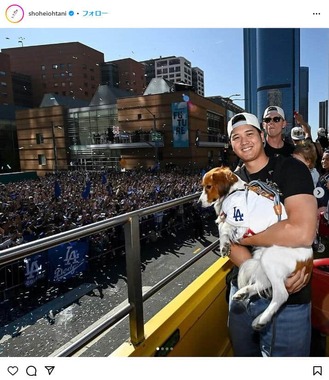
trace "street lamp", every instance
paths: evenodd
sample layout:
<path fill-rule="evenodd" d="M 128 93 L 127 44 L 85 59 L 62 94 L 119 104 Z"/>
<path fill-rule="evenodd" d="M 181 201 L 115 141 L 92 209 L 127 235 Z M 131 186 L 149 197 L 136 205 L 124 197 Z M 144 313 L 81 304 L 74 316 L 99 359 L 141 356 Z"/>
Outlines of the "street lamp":
<path fill-rule="evenodd" d="M 233 103 L 233 100 L 230 98 L 237 97 L 241 96 L 242 95 L 237 93 L 235 94 L 231 94 L 230 96 L 226 97 L 222 97 L 223 101 L 224 99 L 224 104 L 222 104 L 224 107 L 224 125 L 228 123 L 227 122 L 229 118 L 228 111 L 230 111 L 228 107 L 229 103 Z M 224 128 L 225 130 L 225 127 Z"/>
<path fill-rule="evenodd" d="M 242 95 L 240 94 L 233 94 L 227 97 L 224 97 L 224 99 L 229 99 L 230 101 L 232 97 L 237 97 Z"/>
<path fill-rule="evenodd" d="M 53 148 L 55 163 L 55 173 L 57 173 L 58 169 L 58 161 L 57 146 L 55 134 L 55 128 L 62 129 L 62 127 L 60 126 L 55 126 L 53 121 L 52 123 L 51 121 L 52 135 Z"/>

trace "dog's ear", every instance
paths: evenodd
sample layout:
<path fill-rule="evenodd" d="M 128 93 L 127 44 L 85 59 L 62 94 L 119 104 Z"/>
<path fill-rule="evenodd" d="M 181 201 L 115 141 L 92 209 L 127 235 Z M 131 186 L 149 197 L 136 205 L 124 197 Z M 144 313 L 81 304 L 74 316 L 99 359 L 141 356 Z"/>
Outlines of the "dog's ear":
<path fill-rule="evenodd" d="M 218 189 L 219 196 L 221 197 L 227 194 L 234 183 L 238 181 L 237 177 L 229 168 L 225 167 L 221 167 L 221 168 L 213 173 L 213 181 L 216 185 Z"/>
<path fill-rule="evenodd" d="M 237 175 L 232 172 L 229 168 L 225 168 L 225 171 L 228 182 L 232 185 L 231 186 L 235 183 L 238 182 L 238 178 Z"/>

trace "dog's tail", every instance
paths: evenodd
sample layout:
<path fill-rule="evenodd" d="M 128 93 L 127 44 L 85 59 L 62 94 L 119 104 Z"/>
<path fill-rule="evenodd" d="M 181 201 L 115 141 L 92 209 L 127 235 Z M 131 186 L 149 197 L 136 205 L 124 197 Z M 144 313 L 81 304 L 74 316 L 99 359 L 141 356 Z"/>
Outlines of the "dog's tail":
<path fill-rule="evenodd" d="M 239 270 L 238 281 L 238 285 L 239 289 L 248 285 L 255 284 L 256 289 L 259 295 L 263 295 L 270 296 L 271 294 L 271 284 L 262 267 L 260 260 L 257 258 L 252 258 L 247 260 L 240 266 Z"/>

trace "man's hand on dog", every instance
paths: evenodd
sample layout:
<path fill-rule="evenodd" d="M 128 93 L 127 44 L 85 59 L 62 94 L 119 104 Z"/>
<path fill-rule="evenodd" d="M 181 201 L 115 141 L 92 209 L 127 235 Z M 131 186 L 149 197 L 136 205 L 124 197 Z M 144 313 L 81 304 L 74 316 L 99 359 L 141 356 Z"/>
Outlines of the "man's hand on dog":
<path fill-rule="evenodd" d="M 305 274 L 306 267 L 304 267 L 304 268 L 293 273 L 286 279 L 285 284 L 287 290 L 289 294 L 295 293 L 301 290 L 308 282 L 310 278 L 310 274 Z"/>

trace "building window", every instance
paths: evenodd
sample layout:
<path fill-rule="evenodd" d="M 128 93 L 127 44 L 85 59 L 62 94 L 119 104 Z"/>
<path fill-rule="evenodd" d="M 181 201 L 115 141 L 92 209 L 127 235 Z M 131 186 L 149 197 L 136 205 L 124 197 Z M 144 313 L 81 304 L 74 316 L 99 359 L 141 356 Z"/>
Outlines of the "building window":
<path fill-rule="evenodd" d="M 59 65 L 57 64 L 53 64 L 52 67 L 54 69 L 58 69 L 59 67 Z"/>
<path fill-rule="evenodd" d="M 44 138 L 42 133 L 37 133 L 36 136 L 36 144 L 42 144 L 44 142 Z"/>
<path fill-rule="evenodd" d="M 169 61 L 169 65 L 173 65 L 180 64 L 180 59 L 176 58 L 174 59 L 170 59 Z"/>
<path fill-rule="evenodd" d="M 167 60 L 162 60 L 164 61 L 158 61 L 156 64 L 157 67 L 160 67 L 167 66 Z"/>
<path fill-rule="evenodd" d="M 42 71 L 46 70 L 46 66 L 45 65 L 41 65 L 41 69 Z"/>
<path fill-rule="evenodd" d="M 44 166 L 46 165 L 46 158 L 44 154 L 38 154 L 38 164 Z"/>
<path fill-rule="evenodd" d="M 213 137 L 217 135 L 219 134 L 217 133 L 223 133 L 224 129 L 224 118 L 219 115 L 211 112 L 207 112 L 207 125 L 208 135 Z"/>

